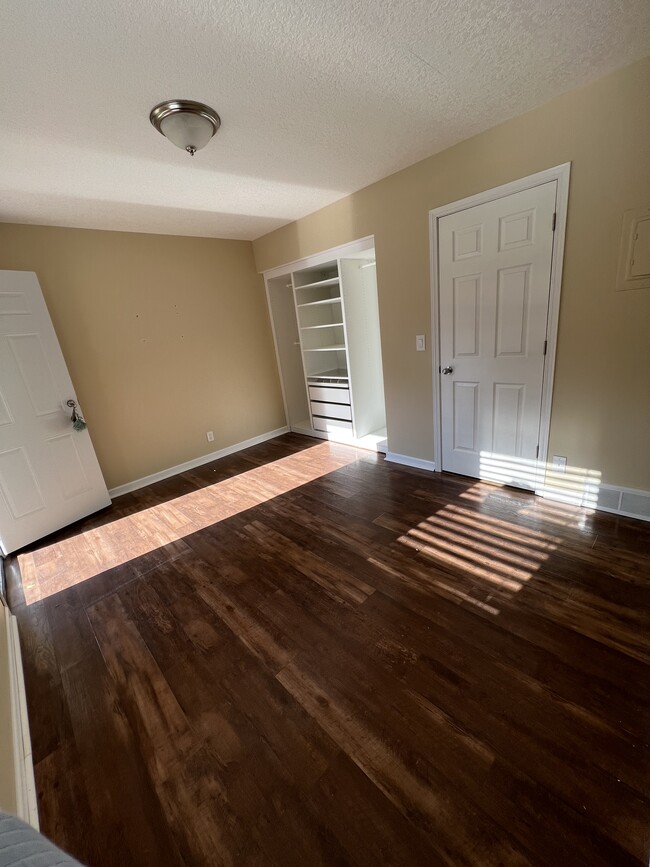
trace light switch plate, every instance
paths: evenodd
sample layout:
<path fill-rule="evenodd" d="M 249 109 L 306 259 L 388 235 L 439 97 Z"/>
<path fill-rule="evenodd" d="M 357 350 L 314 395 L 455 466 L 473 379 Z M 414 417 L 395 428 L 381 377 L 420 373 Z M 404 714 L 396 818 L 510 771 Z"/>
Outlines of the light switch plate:
<path fill-rule="evenodd" d="M 425 351 L 426 347 L 426 342 L 425 335 L 416 335 L 416 351 Z"/>

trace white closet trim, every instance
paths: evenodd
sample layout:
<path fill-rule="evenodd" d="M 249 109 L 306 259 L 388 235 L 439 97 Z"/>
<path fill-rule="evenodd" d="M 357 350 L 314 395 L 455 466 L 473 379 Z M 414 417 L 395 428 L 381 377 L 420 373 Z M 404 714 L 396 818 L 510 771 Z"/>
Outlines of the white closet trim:
<path fill-rule="evenodd" d="M 369 248 L 374 247 L 374 236 L 370 236 L 340 245 L 307 257 L 302 258 L 262 272 L 267 279 L 271 279 L 310 267 L 314 267 L 337 258 L 343 258 L 363 252 Z"/>

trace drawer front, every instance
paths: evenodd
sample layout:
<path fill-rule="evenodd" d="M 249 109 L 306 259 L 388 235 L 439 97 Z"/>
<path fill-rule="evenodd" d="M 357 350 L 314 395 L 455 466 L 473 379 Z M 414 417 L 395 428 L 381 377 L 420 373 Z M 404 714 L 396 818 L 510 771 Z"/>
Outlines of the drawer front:
<path fill-rule="evenodd" d="M 348 420 L 352 419 L 351 409 L 350 405 L 319 402 L 311 400 L 311 409 L 312 415 L 321 416 L 328 418 Z"/>
<path fill-rule="evenodd" d="M 309 385 L 309 393 L 310 399 L 332 403 L 346 404 L 350 404 L 350 393 L 348 388 L 340 388 L 321 386 L 317 386 Z"/>
<path fill-rule="evenodd" d="M 348 421 L 315 417 L 313 419 L 313 426 L 315 430 L 327 432 L 346 431 L 352 432 L 352 423 Z"/>

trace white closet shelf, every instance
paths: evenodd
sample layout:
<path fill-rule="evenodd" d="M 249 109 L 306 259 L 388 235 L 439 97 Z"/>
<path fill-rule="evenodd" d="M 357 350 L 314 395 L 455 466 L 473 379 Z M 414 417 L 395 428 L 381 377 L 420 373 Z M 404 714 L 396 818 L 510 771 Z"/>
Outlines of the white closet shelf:
<path fill-rule="evenodd" d="M 338 297 L 311 302 L 302 303 L 297 305 L 298 308 L 309 306 L 326 305 L 324 304 L 341 303 L 341 296 L 336 296 Z"/>
<path fill-rule="evenodd" d="M 323 287 L 337 285 L 339 282 L 339 277 L 330 278 L 295 287 L 297 290 L 309 288 L 319 287 Z"/>
<path fill-rule="evenodd" d="M 385 425 L 384 395 L 375 268 L 364 268 L 365 264 L 375 259 L 374 250 L 367 239 L 302 260 L 299 264 L 278 269 L 275 276 L 264 275 L 279 371 L 283 384 L 285 409 L 290 429 L 300 433 L 339 441 L 356 443 L 357 439 L 365 436 L 373 450 L 383 438 L 374 432 Z"/>
<path fill-rule="evenodd" d="M 315 348 L 311 349 L 307 348 L 303 348 L 303 351 L 308 352 L 323 352 L 338 351 L 345 350 L 345 344 L 341 344 L 339 345 L 335 345 Z"/>
<path fill-rule="evenodd" d="M 323 380 L 343 380 L 347 381 L 349 377 L 348 371 L 344 368 L 337 368 L 332 370 L 324 371 L 319 373 L 311 374 L 307 377 L 308 382 L 322 383 Z"/>

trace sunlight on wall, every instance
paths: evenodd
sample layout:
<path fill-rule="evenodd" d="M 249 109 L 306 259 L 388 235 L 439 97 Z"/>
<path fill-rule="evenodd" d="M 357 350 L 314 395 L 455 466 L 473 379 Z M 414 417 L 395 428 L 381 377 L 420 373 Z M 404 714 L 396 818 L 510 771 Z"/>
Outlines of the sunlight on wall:
<path fill-rule="evenodd" d="M 597 506 L 601 475 L 600 471 L 568 466 L 561 470 L 549 463 L 483 451 L 480 454 L 480 478 L 504 485 L 512 485 L 532 490 L 540 496 L 568 504 L 593 509 Z"/>
<path fill-rule="evenodd" d="M 528 489 L 554 503 L 535 504 L 535 514 L 543 513 L 546 521 L 564 526 L 581 526 L 598 505 L 598 492 L 600 487 L 601 475 L 600 471 L 568 466 L 561 470 L 548 463 L 486 452 L 481 452 L 480 461 L 480 474 L 482 479 L 501 485 L 511 485 Z M 576 511 L 565 506 L 581 506 L 585 511 Z M 526 515 L 532 514 L 530 510 L 523 509 L 519 514 Z"/>
<path fill-rule="evenodd" d="M 323 442 L 299 452 L 135 513 L 18 557 L 26 603 L 30 605 L 116 567 L 137 559 L 324 476 L 354 462 L 358 455 L 349 447 L 342 449 L 328 442 Z"/>

